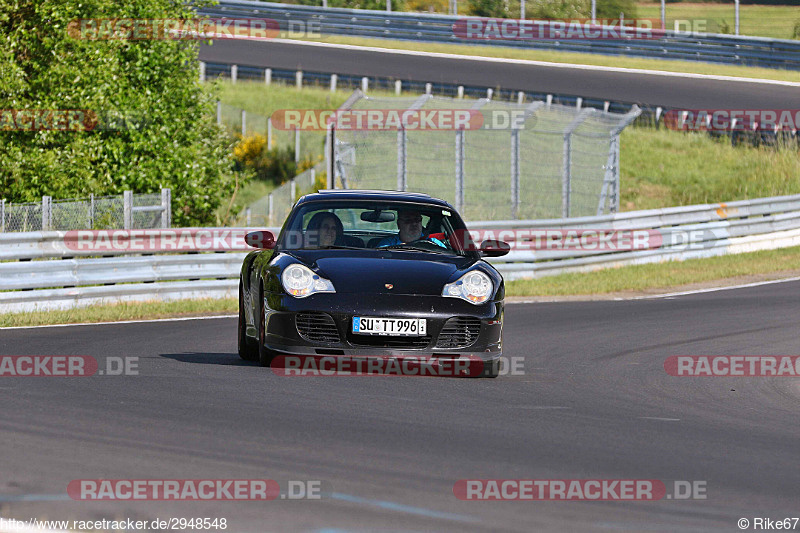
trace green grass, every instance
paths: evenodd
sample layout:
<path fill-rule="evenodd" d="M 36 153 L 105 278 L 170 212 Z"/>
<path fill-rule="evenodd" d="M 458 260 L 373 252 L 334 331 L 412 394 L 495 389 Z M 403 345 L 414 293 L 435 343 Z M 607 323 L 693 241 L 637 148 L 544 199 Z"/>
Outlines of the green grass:
<path fill-rule="evenodd" d="M 800 22 L 800 9 L 796 6 L 740 5 L 740 35 L 757 36 L 781 39 L 793 39 L 794 25 Z M 670 3 L 666 5 L 666 21 L 667 29 L 674 29 L 674 20 L 692 20 L 705 22 L 706 32 L 713 33 L 734 33 L 735 24 L 734 3 L 732 1 L 725 3 L 714 3 L 692 2 Z M 637 3 L 637 18 L 660 18 L 660 2 Z"/>
<path fill-rule="evenodd" d="M 428 43 L 396 40 L 341 36 L 323 36 L 322 42 L 429 52 L 541 61 L 561 63 L 592 65 L 702 74 L 776 80 L 783 81 L 800 82 L 800 72 L 795 71 L 754 67 L 723 65 L 689 61 L 655 59 L 582 53 L 521 49 L 509 47 L 461 44 Z M 579 87 L 574 92 L 579 93 Z M 304 39 L 310 41 L 315 39 Z"/>
<path fill-rule="evenodd" d="M 215 314 L 228 314 L 237 312 L 237 299 L 199 299 L 197 300 L 182 300 L 171 302 L 135 302 L 110 305 L 98 305 L 59 311 L 44 311 L 21 313 L 0 314 L 0 327 L 29 326 L 52 324 L 87 323 L 160 318 L 197 316 Z"/>
<path fill-rule="evenodd" d="M 639 127 L 628 127 L 621 136 L 621 209 L 625 211 L 738 200 L 800 193 L 800 155 L 796 147 L 779 147 L 739 145 L 735 147 L 726 138 L 713 138 L 704 132 L 690 133 Z"/>
<path fill-rule="evenodd" d="M 800 247 L 787 248 L 700 259 L 628 266 L 585 273 L 575 273 L 506 282 L 506 296 L 554 296 L 603 294 L 630 291 L 643 291 L 653 289 L 680 290 L 682 286 L 706 282 L 717 282 L 731 278 L 758 275 L 776 279 L 782 274 L 800 269 Z"/>

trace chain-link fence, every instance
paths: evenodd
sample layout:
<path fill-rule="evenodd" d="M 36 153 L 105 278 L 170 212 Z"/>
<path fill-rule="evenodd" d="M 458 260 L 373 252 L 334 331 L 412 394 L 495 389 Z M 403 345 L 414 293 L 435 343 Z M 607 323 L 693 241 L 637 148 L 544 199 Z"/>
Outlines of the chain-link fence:
<path fill-rule="evenodd" d="M 335 131 L 334 184 L 337 188 L 405 190 L 426 193 L 451 202 L 467 220 L 539 219 L 597 215 L 617 211 L 619 184 L 619 133 L 640 114 L 636 105 L 626 114 L 535 101 L 519 104 L 487 100 L 454 99 L 424 95 L 414 98 L 371 98 L 357 92 L 348 110 L 415 110 L 420 111 L 461 110 L 480 117 L 480 126 L 461 129 L 339 129 Z"/>
<path fill-rule="evenodd" d="M 54 199 L 45 195 L 40 203 L 26 203 L 12 204 L 0 199 L 0 232 L 15 232 L 86 229 L 140 229 L 169 228 L 171 224 L 171 189 L 162 189 L 160 193 L 146 194 L 135 194 L 126 190 L 122 196 L 94 196 L 78 199 Z"/>
<path fill-rule="evenodd" d="M 266 139 L 268 148 L 285 147 L 294 148 L 296 161 L 315 158 L 322 153 L 325 136 L 324 131 L 319 131 L 295 129 L 282 129 L 273 126 L 272 118 L 265 115 L 247 111 L 218 101 L 217 106 L 217 123 L 224 126 L 230 131 L 243 137 L 255 135 L 261 135 Z"/>
<path fill-rule="evenodd" d="M 278 187 L 269 194 L 248 205 L 243 211 L 241 216 L 237 223 L 244 224 L 248 227 L 259 226 L 281 226 L 290 212 L 295 202 L 302 196 L 316 191 L 325 188 L 326 178 L 324 163 L 319 163 L 314 167 L 303 172 L 291 180 Z"/>

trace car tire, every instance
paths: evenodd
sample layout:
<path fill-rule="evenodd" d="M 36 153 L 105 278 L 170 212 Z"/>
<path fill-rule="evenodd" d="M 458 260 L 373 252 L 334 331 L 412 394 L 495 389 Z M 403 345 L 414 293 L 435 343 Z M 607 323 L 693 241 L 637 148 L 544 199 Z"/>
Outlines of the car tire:
<path fill-rule="evenodd" d="M 259 329 L 258 327 L 259 334 L 257 351 L 258 353 L 258 359 L 262 367 L 269 367 L 276 353 L 265 347 L 265 315 L 263 289 L 259 291 Z"/>
<path fill-rule="evenodd" d="M 238 340 L 238 352 L 241 359 L 248 361 L 256 361 L 259 357 L 258 350 L 254 342 L 246 336 L 246 326 L 244 310 L 243 293 L 243 287 L 240 279 L 239 290 L 239 310 L 237 334 Z"/>

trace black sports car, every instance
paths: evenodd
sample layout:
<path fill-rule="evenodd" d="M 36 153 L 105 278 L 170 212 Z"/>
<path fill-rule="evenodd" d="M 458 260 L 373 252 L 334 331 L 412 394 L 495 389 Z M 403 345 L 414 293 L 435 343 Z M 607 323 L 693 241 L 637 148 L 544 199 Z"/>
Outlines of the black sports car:
<path fill-rule="evenodd" d="M 468 244 L 466 226 L 450 203 L 421 194 L 381 191 L 329 190 L 303 196 L 294 207 L 276 240 L 269 230 L 247 234 L 247 243 L 260 249 L 247 255 L 240 271 L 238 345 L 240 357 L 268 366 L 276 355 L 401 358 L 419 356 L 439 361 L 481 358 L 481 376 L 496 377 L 501 368 L 504 283 L 501 274 L 481 257 L 507 254 L 509 246 L 499 241 L 484 241 L 479 248 Z"/>

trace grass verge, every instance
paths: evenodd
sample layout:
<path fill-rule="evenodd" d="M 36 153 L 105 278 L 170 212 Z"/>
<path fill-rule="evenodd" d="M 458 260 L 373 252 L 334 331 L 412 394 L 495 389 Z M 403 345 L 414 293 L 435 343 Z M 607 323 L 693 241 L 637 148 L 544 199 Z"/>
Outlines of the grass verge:
<path fill-rule="evenodd" d="M 665 292 L 689 287 L 696 288 L 699 283 L 705 286 L 717 286 L 730 283 L 731 279 L 739 278 L 744 282 L 755 281 L 754 277 L 779 278 L 781 273 L 794 273 L 800 269 L 800 246 L 775 250 L 770 250 L 709 258 L 629 266 L 586 273 L 572 273 L 540 278 L 510 281 L 506 283 L 506 296 L 558 296 L 591 295 L 626 292 L 637 292 L 659 289 Z"/>
<path fill-rule="evenodd" d="M 213 299 L 181 300 L 170 302 L 134 302 L 109 305 L 99 305 L 56 311 L 41 311 L 25 313 L 18 313 L 0 314 L 0 327 L 48 325 L 55 324 L 88 323 L 175 317 L 185 317 L 215 314 L 227 314 L 237 312 L 237 299 Z"/>
<path fill-rule="evenodd" d="M 679 60 L 666 60 L 597 54 L 524 49 L 510 47 L 420 42 L 330 35 L 319 39 L 301 39 L 308 41 L 408 50 L 427 52 L 540 61 L 560 63 L 589 65 L 688 73 L 800 82 L 800 72 L 787 70 L 727 65 Z"/>

